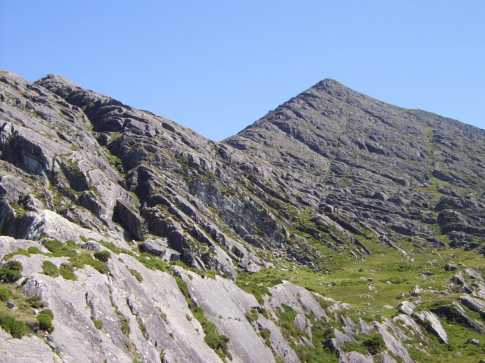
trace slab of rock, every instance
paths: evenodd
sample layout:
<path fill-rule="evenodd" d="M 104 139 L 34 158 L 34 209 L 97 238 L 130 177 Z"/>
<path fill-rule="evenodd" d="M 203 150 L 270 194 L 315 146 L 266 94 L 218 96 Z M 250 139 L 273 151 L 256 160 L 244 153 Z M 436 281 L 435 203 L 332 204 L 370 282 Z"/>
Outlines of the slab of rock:
<path fill-rule="evenodd" d="M 412 315 L 416 307 L 414 303 L 408 301 L 404 301 L 399 304 L 399 311 L 400 311 L 405 314 L 410 315 Z"/>
<path fill-rule="evenodd" d="M 361 353 L 357 352 L 349 352 L 347 353 L 342 353 L 340 356 L 339 362 L 344 363 L 374 363 L 374 360 L 371 355 L 365 355 Z"/>
<path fill-rule="evenodd" d="M 30 363 L 34 362 L 51 363 L 59 363 L 63 362 L 60 357 L 58 357 L 42 339 L 36 336 L 25 336 L 21 339 L 14 339 L 2 329 L 0 329 L 0 361 L 7 363 Z"/>
<path fill-rule="evenodd" d="M 424 311 L 419 313 L 415 313 L 414 316 L 422 324 L 434 334 L 438 337 L 441 342 L 448 345 L 448 336 L 439 319 L 437 315 L 432 312 L 428 311 Z"/>
<path fill-rule="evenodd" d="M 470 309 L 479 313 L 480 313 L 481 316 L 485 318 L 485 301 L 481 299 L 474 297 L 470 295 L 466 294 L 467 295 L 462 295 L 460 298 L 460 303 Z"/>
<path fill-rule="evenodd" d="M 208 319 L 214 323 L 220 333 L 228 337 L 228 348 L 232 357 L 232 362 L 275 362 L 274 357 L 270 350 L 248 321 L 245 315 L 253 308 L 260 307 L 255 297 L 245 292 L 236 286 L 232 281 L 218 277 L 214 279 L 210 278 L 203 278 L 195 274 L 176 268 L 177 273 L 181 276 L 187 285 L 192 298 L 204 311 Z"/>
<path fill-rule="evenodd" d="M 287 305 L 296 311 L 305 315 L 311 313 L 318 319 L 326 318 L 327 314 L 313 294 L 304 288 L 296 285 L 286 281 L 270 288 L 270 296 L 266 298 L 265 305 L 269 306 L 272 310 L 282 307 L 283 305 Z"/>
<path fill-rule="evenodd" d="M 396 356 L 400 357 L 404 363 L 413 363 L 413 360 L 410 355 L 408 351 L 402 342 L 399 336 L 401 334 L 396 326 L 389 320 L 385 320 L 383 323 L 375 322 L 377 330 L 382 337 L 385 344 L 386 348 Z"/>
<path fill-rule="evenodd" d="M 279 357 L 286 363 L 296 363 L 301 362 L 297 354 L 286 340 L 282 334 L 279 328 L 273 321 L 260 316 L 257 321 L 257 323 L 259 330 L 265 329 L 270 332 L 270 336 L 271 348 L 275 354 Z"/>

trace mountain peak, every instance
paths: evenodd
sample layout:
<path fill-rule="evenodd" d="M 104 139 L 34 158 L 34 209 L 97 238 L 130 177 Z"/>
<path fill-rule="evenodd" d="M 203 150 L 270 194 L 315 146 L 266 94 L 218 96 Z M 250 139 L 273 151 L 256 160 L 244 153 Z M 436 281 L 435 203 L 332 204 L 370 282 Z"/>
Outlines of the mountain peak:
<path fill-rule="evenodd" d="M 326 89 L 333 89 L 346 87 L 344 85 L 336 80 L 330 78 L 326 78 L 316 83 L 314 87 Z"/>
<path fill-rule="evenodd" d="M 77 88 L 81 88 L 79 85 L 63 76 L 55 74 L 47 74 L 47 75 L 40 79 L 35 82 L 37 84 L 44 86 L 49 85 L 54 86 L 52 85 L 56 85 L 56 88 L 68 88 L 72 89 Z"/>

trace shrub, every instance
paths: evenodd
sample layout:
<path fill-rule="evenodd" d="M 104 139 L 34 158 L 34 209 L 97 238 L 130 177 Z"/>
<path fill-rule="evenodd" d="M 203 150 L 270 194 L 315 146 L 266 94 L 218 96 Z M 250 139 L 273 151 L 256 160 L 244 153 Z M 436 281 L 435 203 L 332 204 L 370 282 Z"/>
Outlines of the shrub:
<path fill-rule="evenodd" d="M 12 337 L 20 339 L 23 336 L 28 332 L 28 328 L 26 324 L 23 322 L 15 319 L 15 317 L 5 314 L 1 314 L 0 317 L 0 326 L 6 331 L 11 334 Z"/>
<path fill-rule="evenodd" d="M 49 261 L 44 261 L 42 265 L 42 273 L 49 276 L 55 277 L 59 276 L 59 270 L 57 266 L 51 262 Z"/>
<path fill-rule="evenodd" d="M 94 257 L 100 261 L 105 262 L 107 262 L 111 256 L 110 252 L 106 250 L 102 250 L 104 251 L 95 252 L 94 255 Z"/>
<path fill-rule="evenodd" d="M 52 321 L 54 317 L 52 311 L 48 309 L 44 309 L 46 310 L 43 310 L 38 314 L 37 319 L 39 325 L 39 329 L 44 331 L 51 332 L 55 329 L 54 328 L 52 322 Z"/>
<path fill-rule="evenodd" d="M 5 301 L 9 300 L 12 296 L 11 292 L 10 291 L 7 287 L 1 286 L 0 287 L 0 301 Z"/>
<path fill-rule="evenodd" d="M 20 279 L 21 278 L 22 266 L 20 262 L 16 261 L 9 261 L 7 262 L 1 266 L 0 271 L 0 281 L 6 282 L 8 283 L 12 283 Z"/>

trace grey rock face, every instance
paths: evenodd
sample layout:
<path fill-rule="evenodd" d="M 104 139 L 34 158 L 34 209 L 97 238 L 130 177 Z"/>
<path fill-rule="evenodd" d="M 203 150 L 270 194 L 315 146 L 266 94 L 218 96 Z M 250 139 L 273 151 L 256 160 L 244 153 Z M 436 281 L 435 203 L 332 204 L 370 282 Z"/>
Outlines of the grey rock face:
<path fill-rule="evenodd" d="M 177 271 L 187 284 L 191 296 L 204 311 L 209 319 L 213 322 L 222 333 L 230 339 L 228 345 L 232 357 L 232 361 L 239 362 L 273 362 L 275 361 L 270 349 L 266 346 L 262 338 L 258 336 L 251 325 L 246 318 L 246 315 L 250 309 L 259 307 L 257 300 L 251 295 L 246 293 L 238 288 L 231 282 L 217 277 L 214 279 L 204 279 L 195 274 L 189 274 L 177 269 Z"/>
<path fill-rule="evenodd" d="M 441 323 L 438 317 L 433 313 L 428 311 L 424 311 L 415 315 L 420 322 L 430 329 L 441 341 L 446 344 L 448 343 L 448 336 Z"/>
<path fill-rule="evenodd" d="M 63 361 L 47 346 L 43 340 L 36 336 L 24 338 L 20 340 L 18 339 L 13 339 L 6 333 L 2 330 L 0 330 L 0 361 L 8 363 L 30 363 L 34 362 L 59 363 Z"/>
<path fill-rule="evenodd" d="M 259 178 L 264 178 L 274 194 L 301 207 L 330 205 L 338 211 L 351 210 L 346 222 L 363 222 L 377 230 L 382 238 L 400 239 L 403 235 L 431 239 L 429 224 L 437 224 L 456 246 L 469 244 L 473 237 L 483 241 L 483 201 L 482 193 L 485 170 L 482 161 L 485 148 L 485 131 L 422 111 L 403 109 L 386 104 L 351 90 L 333 80 L 324 80 L 280 106 L 235 136 L 229 138 L 223 142 L 243 154 L 240 168 L 244 172 L 246 163 L 252 163 L 251 173 L 257 173 Z M 444 183 L 448 187 L 436 191 L 441 198 L 437 203 L 430 192 L 435 184 Z M 439 212 L 438 221 L 418 216 L 426 210 Z M 458 237 L 456 233 L 464 233 L 464 238 Z"/>
<path fill-rule="evenodd" d="M 447 291 L 461 294 L 459 303 L 422 312 L 419 299 L 426 293 L 425 282 L 397 307 L 404 314 L 369 322 L 350 316 L 350 305 L 315 294 L 290 282 L 277 280 L 262 298 L 238 287 L 238 274 L 274 267 L 271 255 L 303 268 L 326 271 L 322 258 L 328 251 L 346 253 L 357 261 L 373 254 L 364 241 L 372 235 L 374 242 L 406 254 L 400 243 L 404 238 L 417 245 L 462 247 L 484 251 L 485 131 L 423 111 L 402 109 L 370 98 L 330 80 L 322 81 L 273 111 L 235 136 L 217 144 L 163 117 L 136 109 L 52 74 L 32 84 L 11 73 L 0 71 L 0 258 L 22 263 L 22 278 L 8 286 L 28 298 L 40 298 L 54 314 L 54 331 L 41 333 L 33 322 L 32 335 L 14 340 L 0 328 L 0 358 L 10 362 L 223 362 L 305 362 L 305 350 L 320 349 L 343 362 L 413 361 L 407 347 L 411 338 L 424 345 L 429 330 L 445 344 L 449 338 L 439 318 L 445 318 L 485 335 L 485 328 L 477 316 L 484 314 L 485 284 L 480 271 L 448 263 L 446 271 L 457 271 Z M 350 348 L 364 336 L 378 338 L 380 352 L 360 353 Z M 59 249 L 74 249 L 65 254 L 48 252 L 46 240 Z"/>

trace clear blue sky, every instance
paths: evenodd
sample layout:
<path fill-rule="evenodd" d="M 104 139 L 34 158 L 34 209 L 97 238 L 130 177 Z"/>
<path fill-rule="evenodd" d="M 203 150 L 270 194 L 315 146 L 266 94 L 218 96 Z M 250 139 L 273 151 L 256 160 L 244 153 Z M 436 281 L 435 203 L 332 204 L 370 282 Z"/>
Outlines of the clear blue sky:
<path fill-rule="evenodd" d="M 30 80 L 35 80 L 48 73 L 61 74 L 83 86 L 105 93 L 131 105 L 149 110 L 172 119 L 216 140 L 232 135 L 284 101 L 324 78 L 333 78 L 367 94 L 404 107 L 425 109 L 485 128 L 485 1 L 408 0 L 396 1 L 267 1 L 210 1 L 100 1 L 0 0 L 0 68 L 15 72 Z"/>

